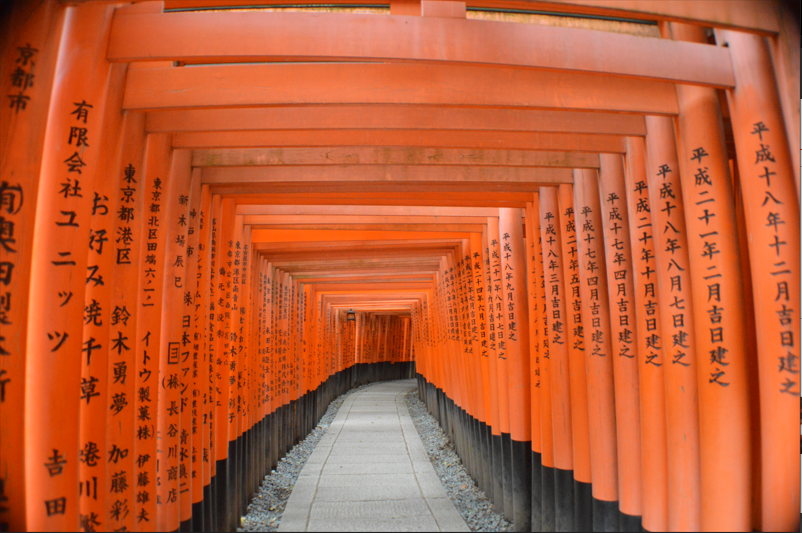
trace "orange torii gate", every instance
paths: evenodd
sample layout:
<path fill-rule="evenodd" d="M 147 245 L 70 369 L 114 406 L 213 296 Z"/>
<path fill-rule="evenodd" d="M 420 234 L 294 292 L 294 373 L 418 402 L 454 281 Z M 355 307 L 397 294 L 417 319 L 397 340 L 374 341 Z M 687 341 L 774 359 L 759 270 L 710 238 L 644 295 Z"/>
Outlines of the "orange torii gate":
<path fill-rule="evenodd" d="M 350 13 L 357 1 L 328 13 L 260 0 L 12 1 L 0 24 L 0 246 L 0 527 L 15 530 L 234 530 L 264 472 L 311 430 L 331 400 L 357 383 L 416 376 L 422 398 L 454 442 L 468 472 L 518 530 L 796 530 L 799 500 L 794 419 L 799 388 L 799 301 L 798 19 L 782 1 L 541 1 L 385 1 L 376 13 Z M 486 10 L 516 11 L 501 22 Z"/>

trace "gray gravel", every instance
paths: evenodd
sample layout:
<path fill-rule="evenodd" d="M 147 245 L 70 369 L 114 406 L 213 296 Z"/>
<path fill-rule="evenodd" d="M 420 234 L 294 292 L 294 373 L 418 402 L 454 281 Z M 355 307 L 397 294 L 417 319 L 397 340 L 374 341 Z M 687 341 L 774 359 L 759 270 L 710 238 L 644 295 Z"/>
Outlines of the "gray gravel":
<path fill-rule="evenodd" d="M 277 531 L 288 500 L 297 479 L 307 460 L 325 434 L 345 399 L 351 395 L 371 385 L 365 385 L 349 391 L 331 402 L 326 412 L 312 432 L 302 441 L 291 449 L 279 462 L 276 469 L 266 476 L 259 490 L 248 507 L 248 514 L 242 518 L 238 532 L 268 532 Z"/>
<path fill-rule="evenodd" d="M 472 531 L 512 531 L 512 524 L 492 510 L 492 504 L 466 472 L 450 441 L 419 399 L 417 390 L 407 394 L 405 399 L 413 421 L 436 472 L 449 496 Z M 266 476 L 258 492 L 248 507 L 248 514 L 242 518 L 239 532 L 268 532 L 277 531 L 288 500 L 297 479 L 307 460 L 325 434 L 345 399 L 351 395 L 371 385 L 367 385 L 351 390 L 334 400 L 329 406 L 325 414 L 310 435 L 290 450 L 288 454 L 280 460 L 276 469 Z"/>
<path fill-rule="evenodd" d="M 449 438 L 447 438 L 434 417 L 429 414 L 424 403 L 419 398 L 417 390 L 407 394 L 405 398 L 412 419 L 436 472 L 453 503 L 472 531 L 483 532 L 512 531 L 512 524 L 492 509 L 492 504 L 483 491 L 479 489 L 467 473 Z"/>

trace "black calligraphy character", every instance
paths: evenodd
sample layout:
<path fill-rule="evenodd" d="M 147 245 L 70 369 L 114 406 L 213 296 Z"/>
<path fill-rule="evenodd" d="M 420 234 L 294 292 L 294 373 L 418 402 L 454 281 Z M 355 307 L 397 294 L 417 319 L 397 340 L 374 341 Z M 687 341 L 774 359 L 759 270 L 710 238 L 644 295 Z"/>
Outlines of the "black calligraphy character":
<path fill-rule="evenodd" d="M 704 220 L 706 225 L 706 227 L 709 223 L 709 219 L 716 216 L 714 213 L 709 213 L 707 209 L 704 209 L 704 213 L 703 216 L 697 218 L 700 220 Z"/>
<path fill-rule="evenodd" d="M 100 211 L 102 211 L 101 216 L 104 216 L 108 214 L 108 207 L 103 202 L 108 202 L 108 197 L 104 196 L 102 197 L 95 191 L 94 195 L 92 211 L 92 216 L 96 215 Z"/>
<path fill-rule="evenodd" d="M 64 466 L 67 462 L 64 456 L 57 449 L 53 449 L 53 454 L 44 465 L 47 469 L 49 473 L 50 477 L 62 474 Z"/>
<path fill-rule="evenodd" d="M 709 155 L 702 146 L 693 150 L 693 154 L 692 155 L 691 160 L 698 160 L 700 164 L 702 159 L 702 158 Z"/>
<path fill-rule="evenodd" d="M 729 386 L 729 383 L 727 383 L 719 381 L 719 380 L 723 375 L 724 377 L 725 372 L 721 371 L 717 371 L 719 372 L 711 373 L 711 377 L 709 380 L 709 384 L 715 383 L 719 385 L 724 387 Z"/>
<path fill-rule="evenodd" d="M 71 178 L 67 177 L 66 182 L 60 184 L 62 188 L 60 189 L 59 194 L 62 194 L 65 199 L 69 197 L 77 197 L 82 198 L 82 194 L 80 194 L 82 189 L 80 185 L 79 180 L 76 179 L 73 184 Z"/>
<path fill-rule="evenodd" d="M 765 206 L 768 202 L 770 198 L 773 201 L 776 206 L 776 204 L 780 204 L 784 203 L 778 200 L 772 195 L 770 191 L 766 191 L 765 194 L 764 200 L 761 206 Z"/>
<path fill-rule="evenodd" d="M 103 244 L 109 240 L 106 236 L 106 230 L 102 229 L 95 231 L 90 229 L 90 234 L 89 249 L 96 252 L 98 254 L 102 256 Z"/>
<path fill-rule="evenodd" d="M 759 175 L 758 178 L 762 179 L 766 179 L 767 185 L 769 188 L 770 186 L 770 177 L 776 174 L 776 172 L 770 172 L 768 168 L 764 166 L 764 174 Z"/>
<path fill-rule="evenodd" d="M 777 297 L 775 298 L 775 302 L 780 300 L 781 297 L 784 297 L 784 301 L 789 301 L 789 291 L 787 282 L 783 281 L 777 283 Z"/>
<path fill-rule="evenodd" d="M 775 162 L 774 158 L 770 151 L 770 145 L 765 145 L 761 143 L 761 149 L 756 151 L 756 160 L 755 164 L 765 161 Z"/>
<path fill-rule="evenodd" d="M 53 334 L 49 333 L 47 335 L 49 340 L 54 340 L 54 339 L 58 341 L 54 348 L 51 349 L 51 353 L 52 352 L 58 351 L 63 344 L 70 335 L 66 332 L 62 333 L 58 332 L 54 332 Z"/>
<path fill-rule="evenodd" d="M 666 179 L 665 178 L 669 172 L 672 172 L 672 169 L 666 164 L 662 164 L 659 168 L 657 175 L 662 177 L 662 179 Z"/>
<path fill-rule="evenodd" d="M 766 131 L 770 131 L 763 123 L 762 121 L 759 122 L 754 124 L 754 128 L 751 134 L 758 134 L 759 136 L 760 141 L 762 142 L 762 133 Z"/>
<path fill-rule="evenodd" d="M 17 250 L 11 246 L 16 244 L 16 240 L 14 234 L 15 225 L 13 221 L 7 220 L 2 216 L 0 216 L 0 244 L 8 253 L 16 253 Z"/>
<path fill-rule="evenodd" d="M 91 511 L 89 515 L 79 514 L 79 528 L 87 532 L 92 532 L 96 531 L 96 527 L 101 525 L 97 520 L 99 515 Z"/>
<path fill-rule="evenodd" d="M 92 336 L 88 340 L 83 343 L 83 347 L 82 352 L 85 352 L 87 355 L 87 366 L 91 365 L 91 356 L 93 351 L 103 348 L 100 344 L 95 344 L 96 340 Z"/>
<path fill-rule="evenodd" d="M 58 514 L 64 515 L 66 510 L 66 497 L 63 497 L 44 501 L 48 518 L 49 517 Z"/>
<path fill-rule="evenodd" d="M 87 165 L 76 151 L 72 156 L 63 161 L 68 167 L 68 172 L 76 172 L 81 174 L 81 168 Z"/>
<path fill-rule="evenodd" d="M 74 139 L 76 142 L 76 148 L 82 146 L 89 146 L 87 136 L 88 129 L 86 128 L 77 127 L 73 126 L 70 130 L 68 141 L 68 144 L 72 144 Z"/>
<path fill-rule="evenodd" d="M 83 120 L 83 123 L 86 124 L 88 116 L 88 110 L 93 108 L 93 106 L 85 102 L 83 99 L 81 103 L 73 103 L 76 106 L 75 110 L 70 113 L 72 115 L 76 115 L 76 120 L 79 121 Z"/>
<path fill-rule="evenodd" d="M 5 388 L 7 383 L 10 383 L 11 379 L 3 377 L 8 374 L 6 370 L 0 370 L 0 403 L 4 403 L 5 399 Z M 7 353 L 0 345 L 0 355 L 9 355 L 8 351 Z M 5 339 L 4 337 L 0 337 L 0 341 L 4 341 Z"/>
<path fill-rule="evenodd" d="M 102 326 L 102 320 L 101 318 L 102 308 L 99 302 L 92 298 L 92 302 L 87 306 L 85 306 L 85 310 L 84 321 L 87 326 L 90 322 L 93 326 Z"/>
<path fill-rule="evenodd" d="M 80 450 L 80 461 L 90 467 L 94 467 L 97 466 L 97 461 L 101 459 L 98 447 L 96 443 L 89 441 L 84 446 L 82 450 Z"/>
<path fill-rule="evenodd" d="M 112 398 L 112 403 L 110 409 L 113 413 L 115 415 L 119 414 L 128 404 L 125 393 L 115 393 Z"/>
<path fill-rule="evenodd" d="M 80 227 L 75 221 L 76 216 L 77 218 L 77 213 L 74 211 L 60 211 L 60 214 L 70 219 L 65 221 L 59 222 L 55 222 L 56 225 L 62 227 Z"/>
<path fill-rule="evenodd" d="M 710 243 L 705 241 L 703 245 L 704 248 L 702 256 L 712 259 L 714 255 L 720 253 L 720 251 L 716 249 L 717 243 Z"/>
<path fill-rule="evenodd" d="M 94 283 L 93 287 L 101 286 L 105 285 L 102 275 L 98 275 L 99 265 L 95 265 L 91 266 L 88 266 L 87 269 L 90 272 L 86 280 L 87 286 L 90 282 Z"/>
<path fill-rule="evenodd" d="M 7 214 L 12 215 L 18 214 L 23 204 L 23 192 L 20 185 L 10 186 L 7 181 L 2 181 L 0 184 L 0 210 L 5 210 Z"/>
<path fill-rule="evenodd" d="M 30 96 L 26 95 L 22 92 L 18 93 L 20 94 L 7 95 L 10 100 L 10 108 L 15 110 L 16 115 L 20 110 L 25 111 L 27 104 L 30 100 Z"/>
<path fill-rule="evenodd" d="M 98 379 L 90 375 L 89 379 L 82 378 L 81 383 L 81 394 L 80 399 L 85 399 L 87 404 L 88 405 L 92 397 L 99 396 L 100 394 L 99 392 L 95 392 L 96 386 Z"/>
<path fill-rule="evenodd" d="M 695 184 L 698 186 L 705 184 L 712 185 L 712 182 L 708 174 L 708 167 L 704 167 L 704 169 L 700 168 L 697 169 L 697 173 L 695 175 Z"/>
<path fill-rule="evenodd" d="M 28 65 L 29 60 L 38 52 L 38 49 L 32 48 L 29 42 L 24 47 L 18 47 L 19 56 L 16 60 L 16 64 L 23 67 Z M 32 61 L 30 61 L 32 67 L 36 64 Z"/>

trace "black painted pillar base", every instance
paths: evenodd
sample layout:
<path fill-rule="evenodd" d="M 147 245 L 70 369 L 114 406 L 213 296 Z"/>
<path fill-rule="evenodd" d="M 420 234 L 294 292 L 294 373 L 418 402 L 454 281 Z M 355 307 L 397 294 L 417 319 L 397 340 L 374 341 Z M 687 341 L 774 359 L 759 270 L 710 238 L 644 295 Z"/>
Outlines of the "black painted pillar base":
<path fill-rule="evenodd" d="M 228 465 L 228 459 L 217 460 L 216 467 L 216 482 L 215 487 L 216 491 L 215 498 L 216 523 L 215 528 L 218 531 L 229 531 L 229 526 L 228 507 L 229 495 L 228 484 L 229 480 Z"/>
<path fill-rule="evenodd" d="M 593 509 L 592 484 L 578 481 L 575 478 L 573 482 L 574 494 L 574 531 L 581 532 L 591 532 L 593 529 Z"/>
<path fill-rule="evenodd" d="M 513 513 L 512 517 L 513 531 L 528 533 L 531 529 L 531 501 L 532 487 L 530 474 L 531 470 L 531 441 L 521 441 L 511 440 L 511 471 L 513 502 Z"/>
<path fill-rule="evenodd" d="M 192 525 L 192 520 L 190 517 L 190 519 L 183 521 L 180 522 L 178 531 L 184 533 L 188 533 L 194 531 Z"/>
<path fill-rule="evenodd" d="M 618 501 L 604 501 L 593 498 L 593 532 L 614 532 L 619 531 L 619 518 Z"/>
<path fill-rule="evenodd" d="M 502 440 L 501 435 L 492 435 L 492 450 L 493 472 L 493 505 L 496 511 L 503 515 L 504 513 L 503 469 L 503 465 Z"/>
<path fill-rule="evenodd" d="M 542 498 L 541 502 L 542 531 L 547 532 L 552 532 L 556 531 L 556 514 L 555 493 L 555 468 L 542 465 L 541 470 L 541 492 Z"/>
<path fill-rule="evenodd" d="M 575 531 L 573 522 L 574 514 L 574 501 L 573 470 L 563 470 L 555 467 L 555 530 L 558 532 L 568 532 Z"/>
<path fill-rule="evenodd" d="M 630 533 L 639 533 L 642 529 L 642 516 L 629 515 L 619 511 L 619 530 L 623 532 Z"/>
<path fill-rule="evenodd" d="M 541 454 L 530 449 L 531 465 L 531 469 L 530 474 L 532 487 L 531 490 L 531 532 L 542 532 L 542 473 Z"/>
<path fill-rule="evenodd" d="M 514 503 L 512 485 L 512 453 L 511 438 L 510 434 L 502 432 L 502 458 L 504 501 L 504 516 L 512 523 L 514 514 Z"/>
<path fill-rule="evenodd" d="M 201 531 L 201 532 L 206 530 L 204 525 L 205 515 L 205 511 L 203 503 L 203 499 L 202 501 L 192 504 L 192 512 L 191 527 L 190 531 Z M 204 499 L 206 495 L 206 487 L 204 487 L 203 493 Z"/>

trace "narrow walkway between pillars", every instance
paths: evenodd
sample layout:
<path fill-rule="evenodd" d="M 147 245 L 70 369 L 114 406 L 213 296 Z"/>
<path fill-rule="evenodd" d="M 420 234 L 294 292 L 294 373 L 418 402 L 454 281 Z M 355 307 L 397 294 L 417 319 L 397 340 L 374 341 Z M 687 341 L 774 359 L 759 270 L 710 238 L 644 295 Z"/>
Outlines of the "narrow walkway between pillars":
<path fill-rule="evenodd" d="M 430 462 L 404 401 L 404 395 L 418 387 L 413 379 L 374 385 L 349 397 L 342 406 L 327 432 L 305 465 L 292 492 L 278 531 L 470 531 L 448 497 Z"/>

